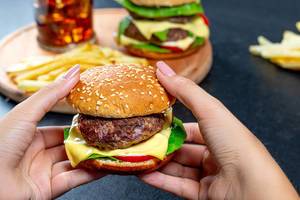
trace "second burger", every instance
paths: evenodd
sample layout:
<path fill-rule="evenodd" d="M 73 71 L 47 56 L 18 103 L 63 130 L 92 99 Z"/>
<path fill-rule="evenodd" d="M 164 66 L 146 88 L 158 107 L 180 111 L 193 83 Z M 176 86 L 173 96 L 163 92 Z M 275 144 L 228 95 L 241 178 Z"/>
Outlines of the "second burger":
<path fill-rule="evenodd" d="M 208 20 L 204 14 L 204 10 L 199 0 L 162 0 L 158 1 L 152 0 L 115 0 L 129 11 L 130 15 L 124 18 L 120 23 L 118 33 L 118 43 L 126 48 L 128 52 L 134 55 L 154 59 L 170 59 L 185 56 L 191 54 L 204 45 L 209 36 Z"/>

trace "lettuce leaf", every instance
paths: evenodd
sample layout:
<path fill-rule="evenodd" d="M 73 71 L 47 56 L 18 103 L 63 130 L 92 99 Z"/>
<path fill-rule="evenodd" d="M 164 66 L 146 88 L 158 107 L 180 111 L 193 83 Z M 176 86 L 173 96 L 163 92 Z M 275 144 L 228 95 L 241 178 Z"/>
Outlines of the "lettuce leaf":
<path fill-rule="evenodd" d="M 65 128 L 64 131 L 64 140 L 68 140 L 67 139 L 69 136 L 70 128 Z"/>
<path fill-rule="evenodd" d="M 167 151 L 167 155 L 168 155 L 174 152 L 179 149 L 180 149 L 184 142 L 186 138 L 186 133 L 183 124 L 181 120 L 175 117 L 173 119 L 171 130 L 171 135 L 170 135 L 168 147 Z"/>
<path fill-rule="evenodd" d="M 172 50 L 165 49 L 155 45 L 147 43 L 140 43 L 142 44 L 137 44 L 131 45 L 135 48 L 142 49 L 153 52 L 162 53 L 170 53 L 171 51 Z"/>
<path fill-rule="evenodd" d="M 119 25 L 118 34 L 118 39 L 120 39 L 121 35 L 123 35 L 130 24 L 131 22 L 130 16 L 129 18 L 128 16 L 123 19 L 122 20 Z"/>
<path fill-rule="evenodd" d="M 119 160 L 115 158 L 110 156 L 103 156 L 99 154 L 94 154 L 90 155 L 87 159 L 87 160 L 92 159 L 106 159 L 114 161 L 115 161 Z"/>
<path fill-rule="evenodd" d="M 168 38 L 168 34 L 169 30 L 166 30 L 162 31 L 154 33 L 154 34 L 159 40 L 163 42 L 167 40 Z"/>
<path fill-rule="evenodd" d="M 196 38 L 193 44 L 192 43 L 192 48 L 199 46 L 204 44 L 205 40 L 204 38 L 200 37 L 196 37 Z"/>
<path fill-rule="evenodd" d="M 162 18 L 178 16 L 188 16 L 195 15 L 200 13 L 204 13 L 203 7 L 202 7 L 200 3 L 196 2 L 197 3 L 190 3 L 178 6 L 170 7 L 151 7 L 139 6 L 134 4 L 129 0 L 116 0 L 116 1 L 128 10 L 140 16 L 147 18 Z"/>

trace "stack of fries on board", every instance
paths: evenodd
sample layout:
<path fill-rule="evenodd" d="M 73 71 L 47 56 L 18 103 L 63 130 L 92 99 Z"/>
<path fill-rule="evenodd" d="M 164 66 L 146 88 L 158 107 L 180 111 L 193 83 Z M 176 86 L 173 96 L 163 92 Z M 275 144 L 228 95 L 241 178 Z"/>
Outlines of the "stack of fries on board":
<path fill-rule="evenodd" d="M 54 56 L 40 57 L 36 57 L 28 58 L 22 62 L 12 66 L 7 67 L 6 71 L 11 80 L 17 85 L 19 89 L 29 93 L 36 92 L 36 91 L 54 81 L 61 76 L 70 68 L 76 64 L 80 64 L 82 72 L 92 67 L 99 66 L 107 64 L 124 63 L 136 63 L 144 65 L 148 64 L 147 60 L 126 55 L 119 51 L 110 48 L 102 47 L 96 45 L 90 44 L 86 44 L 86 45 L 78 47 L 66 53 Z"/>

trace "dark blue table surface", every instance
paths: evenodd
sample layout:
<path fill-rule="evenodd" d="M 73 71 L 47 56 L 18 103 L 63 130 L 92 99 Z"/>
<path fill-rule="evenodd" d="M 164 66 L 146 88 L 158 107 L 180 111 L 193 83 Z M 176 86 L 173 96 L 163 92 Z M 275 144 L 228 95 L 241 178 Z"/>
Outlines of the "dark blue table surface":
<path fill-rule="evenodd" d="M 258 35 L 262 34 L 274 41 L 279 41 L 283 31 L 287 29 L 295 31 L 295 22 L 300 19 L 300 0 L 253 0 L 249 1 L 231 0 L 222 1 L 218 0 L 203 0 L 207 14 L 211 21 L 212 35 L 211 39 L 214 47 L 214 62 L 213 67 L 207 78 L 200 85 L 210 93 L 218 98 L 245 124 L 249 127 L 268 149 L 298 190 L 300 185 L 300 88 L 300 73 L 279 69 L 272 64 L 259 58 L 251 56 L 248 52 L 248 46 L 255 43 Z M 107 176 L 107 177 L 86 185 L 76 188 L 62 196 L 61 199 L 88 199 L 92 198 L 101 199 L 173 199 L 177 197 L 146 185 L 133 176 Z M 32 0 L 16 0 L 12 1 L 0 0 L 0 38 L 1 38 L 18 28 L 33 21 Z M 72 116 L 52 113 L 48 113 L 40 125 L 62 125 L 69 124 Z M 175 114 L 185 121 L 194 121 L 193 115 L 178 102 L 175 106 Z M 16 104 L 0 95 L 0 116 L 2 116 Z M 110 0 L 95 0 L 95 7 L 117 7 L 117 4 Z"/>

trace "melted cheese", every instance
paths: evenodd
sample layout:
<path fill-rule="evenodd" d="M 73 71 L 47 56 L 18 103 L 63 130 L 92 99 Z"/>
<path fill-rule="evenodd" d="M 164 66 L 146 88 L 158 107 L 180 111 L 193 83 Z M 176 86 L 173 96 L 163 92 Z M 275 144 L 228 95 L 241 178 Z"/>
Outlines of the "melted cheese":
<path fill-rule="evenodd" d="M 130 38 L 124 35 L 121 35 L 120 38 L 120 44 L 124 45 L 124 46 L 136 44 L 142 44 L 143 42 Z"/>
<path fill-rule="evenodd" d="M 188 37 L 186 38 L 181 40 L 175 41 L 171 41 L 162 43 L 161 47 L 162 46 L 176 47 L 181 49 L 184 50 L 188 49 L 195 40 L 196 39 L 192 37 Z"/>
<path fill-rule="evenodd" d="M 149 40 L 151 39 L 153 33 L 158 32 L 164 31 L 168 29 L 175 28 L 180 28 L 184 30 L 188 31 L 199 37 L 208 38 L 209 36 L 209 29 L 202 18 L 198 17 L 194 18 L 191 22 L 183 24 L 170 22 L 168 21 L 157 21 L 141 20 L 137 20 L 133 19 L 132 21 L 145 38 Z"/>
<path fill-rule="evenodd" d="M 181 40 L 169 42 L 165 42 L 160 45 L 163 46 L 177 47 L 183 50 L 185 50 L 189 48 L 192 43 L 193 43 L 195 39 L 192 37 L 188 37 L 186 38 Z M 137 40 L 130 38 L 124 35 L 121 35 L 120 40 L 120 44 L 124 45 L 125 46 L 136 44 L 142 44 L 144 43 Z"/>
<path fill-rule="evenodd" d="M 165 158 L 168 146 L 168 141 L 171 133 L 171 129 L 169 125 L 170 121 L 166 123 L 162 131 L 156 134 L 149 139 L 143 142 L 125 149 L 119 149 L 108 151 L 103 151 L 98 149 L 94 147 L 88 146 L 79 131 L 77 121 L 77 116 L 74 116 L 73 123 L 71 127 L 69 136 L 65 142 L 65 147 L 67 155 L 70 161 L 72 166 L 75 167 L 82 161 L 86 160 L 90 155 L 95 154 L 99 154 L 104 156 L 102 157 L 109 156 L 117 156 L 140 155 L 148 155 L 153 156 L 161 160 Z M 169 118 L 171 114 L 167 113 L 167 117 Z"/>

